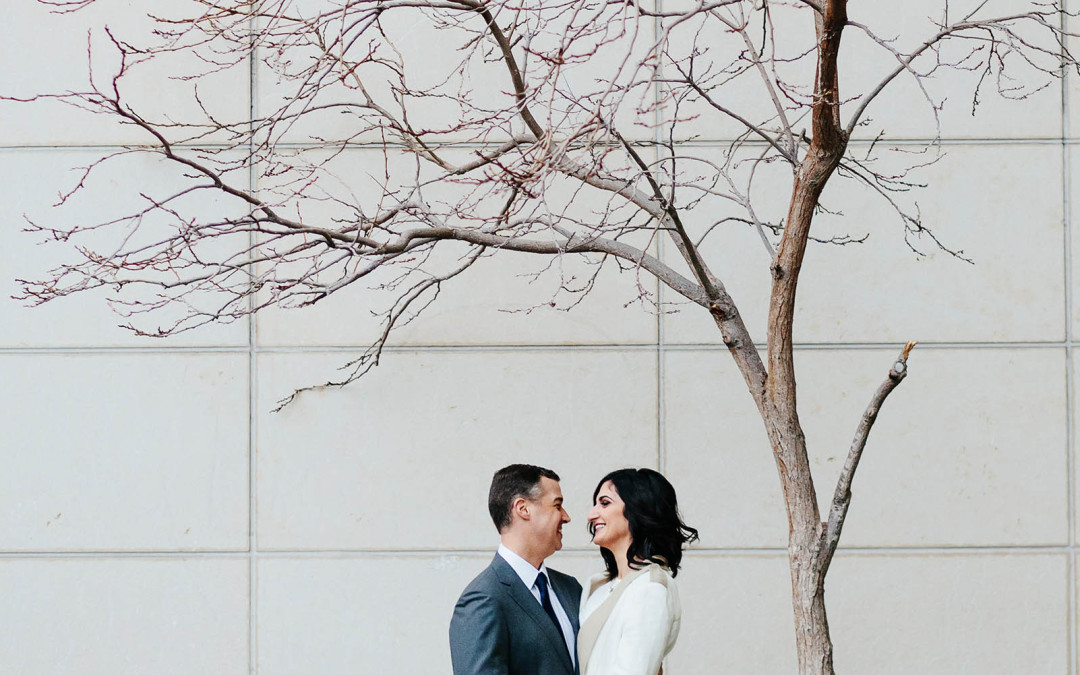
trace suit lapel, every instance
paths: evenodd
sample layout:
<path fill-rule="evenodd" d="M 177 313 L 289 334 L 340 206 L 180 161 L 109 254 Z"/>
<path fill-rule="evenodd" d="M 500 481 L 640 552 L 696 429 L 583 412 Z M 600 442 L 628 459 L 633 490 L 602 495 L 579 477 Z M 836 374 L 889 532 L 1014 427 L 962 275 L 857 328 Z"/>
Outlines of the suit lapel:
<path fill-rule="evenodd" d="M 572 588 L 565 584 L 561 575 L 551 574 L 549 569 L 549 577 L 551 580 L 553 588 L 563 608 L 566 612 L 576 635 L 579 629 L 579 607 L 580 595 L 574 592 Z"/>
<path fill-rule="evenodd" d="M 560 655 L 561 661 L 569 674 L 574 672 L 573 665 L 566 644 L 558 630 L 539 603 L 514 570 L 502 557 L 497 554 L 492 564 L 497 576 L 507 593 L 527 616 L 535 623 L 537 628 L 545 637 L 554 651 Z M 576 623 L 576 617 L 572 617 L 571 621 Z M 563 594 L 559 594 L 560 602 L 563 598 Z"/>

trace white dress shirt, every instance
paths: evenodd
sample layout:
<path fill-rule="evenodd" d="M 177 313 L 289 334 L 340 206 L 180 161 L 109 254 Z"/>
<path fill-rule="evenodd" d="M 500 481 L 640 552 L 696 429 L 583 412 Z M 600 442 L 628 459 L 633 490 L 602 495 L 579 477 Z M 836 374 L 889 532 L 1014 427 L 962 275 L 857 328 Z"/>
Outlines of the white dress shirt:
<path fill-rule="evenodd" d="M 544 574 L 548 582 L 549 598 L 559 622 L 572 661 L 576 665 L 577 659 L 575 634 L 569 618 L 550 582 L 550 575 L 548 575 L 546 566 L 542 564 L 539 570 L 501 543 L 497 552 L 512 568 L 529 590 L 538 603 L 542 604 L 540 593 L 536 581 L 539 574 Z"/>

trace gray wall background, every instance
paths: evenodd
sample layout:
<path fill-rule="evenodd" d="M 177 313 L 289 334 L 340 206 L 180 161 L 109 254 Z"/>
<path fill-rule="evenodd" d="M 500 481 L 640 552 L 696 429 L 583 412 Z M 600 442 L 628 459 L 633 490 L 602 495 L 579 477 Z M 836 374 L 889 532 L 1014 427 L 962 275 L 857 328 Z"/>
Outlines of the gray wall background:
<path fill-rule="evenodd" d="M 33 277 L 63 257 L 19 230 L 22 215 L 45 216 L 76 167 L 133 138 L 131 131 L 48 104 L 0 107 L 0 262 L 0 674 L 169 674 L 450 673 L 446 629 L 454 600 L 498 544 L 484 507 L 490 473 L 511 461 L 539 463 L 560 472 L 572 522 L 552 566 L 585 577 L 601 566 L 583 528 L 592 488 L 605 471 L 626 465 L 659 467 L 678 489 L 686 519 L 702 533 L 679 578 L 684 608 L 683 633 L 664 673 L 789 673 L 795 670 L 782 502 L 772 459 L 754 406 L 708 318 L 686 308 L 657 315 L 632 304 L 633 280 L 610 274 L 582 306 L 569 313 L 530 308 L 551 296 L 554 280 L 530 284 L 523 275 L 544 263 L 512 256 L 490 259 L 401 335 L 378 369 L 348 389 L 307 393 L 280 414 L 269 411 L 294 388 L 319 381 L 357 353 L 371 330 L 366 296 L 342 294 L 310 311 L 268 311 L 257 318 L 156 342 L 132 337 L 104 303 L 83 297 L 29 311 L 11 299 L 15 277 Z M 838 671 L 850 673 L 1077 673 L 1074 339 L 1080 318 L 1073 272 L 1077 78 L 1071 76 L 1021 103 L 987 98 L 973 119 L 958 84 L 944 77 L 930 84 L 957 95 L 943 113 L 946 157 L 923 174 L 931 187 L 917 195 L 926 224 L 976 262 L 972 266 L 941 253 L 911 254 L 887 209 L 860 193 L 826 193 L 847 215 L 821 227 L 872 235 L 860 246 L 811 248 L 804 270 L 796 325 L 801 410 L 823 499 L 828 497 L 859 415 L 905 340 L 918 340 L 909 377 L 886 404 L 856 480 L 854 504 L 827 589 Z M 18 0 L 0 23 L 0 90 L 15 95 L 76 86 L 86 76 L 86 27 L 106 22 L 118 30 L 139 30 L 143 3 L 108 0 L 91 12 L 58 17 Z M 768 287 L 767 257 L 750 230 L 728 233 L 712 254 L 754 332 L 763 335 Z M 903 88 L 876 113 L 901 148 L 927 134 L 927 120 L 907 105 Z M 269 85 L 229 71 L 205 95 L 245 111 Z M 185 88 L 150 72 L 140 100 L 155 109 L 183 111 Z M 153 190 L 170 184 L 165 167 L 140 159 L 97 179 L 125 185 L 135 174 Z M 913 22 L 891 2 L 878 8 L 852 3 L 859 20 Z M 89 220 L 133 201 L 117 188 L 116 202 L 85 200 L 73 206 Z M 378 150 L 358 148 L 347 159 L 363 166 Z M 694 142 L 707 151 L 723 143 L 707 137 Z"/>

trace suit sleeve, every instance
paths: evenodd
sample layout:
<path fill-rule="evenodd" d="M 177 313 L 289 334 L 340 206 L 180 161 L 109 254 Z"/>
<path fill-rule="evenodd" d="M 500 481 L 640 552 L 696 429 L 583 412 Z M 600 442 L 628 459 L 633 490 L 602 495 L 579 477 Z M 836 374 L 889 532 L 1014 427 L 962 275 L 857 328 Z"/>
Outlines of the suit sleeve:
<path fill-rule="evenodd" d="M 605 675 L 656 675 L 662 663 L 672 622 L 667 589 L 663 584 L 648 583 L 640 586 L 628 588 L 626 593 L 620 600 L 621 610 L 626 612 L 622 632 L 619 637 L 615 659 L 610 671 L 605 671 Z"/>
<path fill-rule="evenodd" d="M 449 631 L 453 675 L 508 675 L 509 638 L 506 625 L 501 616 L 496 603 L 488 594 L 468 590 L 459 600 L 455 607 Z"/>

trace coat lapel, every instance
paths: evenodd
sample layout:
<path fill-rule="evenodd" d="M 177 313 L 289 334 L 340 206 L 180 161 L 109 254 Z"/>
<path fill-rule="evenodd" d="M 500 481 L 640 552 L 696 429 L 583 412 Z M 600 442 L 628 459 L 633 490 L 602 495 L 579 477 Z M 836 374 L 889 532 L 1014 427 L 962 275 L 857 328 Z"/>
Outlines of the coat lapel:
<path fill-rule="evenodd" d="M 580 594 L 574 591 L 574 589 L 565 584 L 561 576 L 550 574 L 552 582 L 552 586 L 562 606 L 566 612 L 570 621 L 576 637 L 579 630 L 579 610 Z"/>
<path fill-rule="evenodd" d="M 545 637 L 554 651 L 561 655 L 561 660 L 568 673 L 574 673 L 573 665 L 566 644 L 557 628 L 548 616 L 540 604 L 506 561 L 496 553 L 492 566 L 505 590 L 519 607 L 536 625 L 538 629 Z M 576 623 L 576 616 L 571 615 L 568 610 L 572 622 Z M 559 600 L 563 602 L 563 594 L 559 594 Z"/>
<path fill-rule="evenodd" d="M 578 645 L 579 667 L 582 674 L 587 674 L 590 657 L 601 630 L 609 617 L 622 594 L 635 579 L 644 574 L 651 574 L 660 568 L 650 564 L 626 575 L 595 610 L 586 618 L 578 635 Z M 588 593 L 589 598 L 593 595 L 606 579 L 602 579 L 597 583 L 591 583 Z"/>

